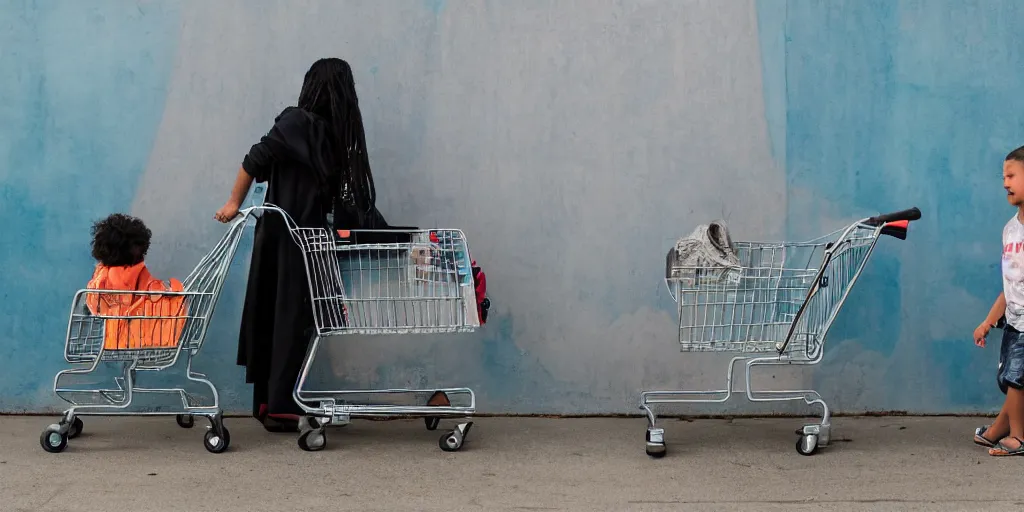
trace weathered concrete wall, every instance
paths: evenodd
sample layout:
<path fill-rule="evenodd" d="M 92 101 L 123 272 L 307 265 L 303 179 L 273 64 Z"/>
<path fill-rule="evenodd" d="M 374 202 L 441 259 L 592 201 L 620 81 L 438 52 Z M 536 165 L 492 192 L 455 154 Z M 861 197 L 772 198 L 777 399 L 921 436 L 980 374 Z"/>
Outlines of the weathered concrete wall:
<path fill-rule="evenodd" d="M 5 308 L 0 309 L 0 411 L 52 410 L 62 406 L 49 389 L 59 368 L 69 298 L 90 276 L 88 224 L 113 210 L 141 215 L 155 232 L 149 265 L 158 276 L 184 275 L 224 230 L 211 216 L 223 202 L 243 154 L 296 96 L 306 67 L 321 56 L 342 56 L 354 66 L 383 213 L 394 223 L 461 227 L 487 272 L 494 309 L 486 329 L 472 336 L 334 339 L 317 377 L 352 386 L 473 385 L 484 412 L 633 413 L 640 389 L 721 385 L 727 358 L 678 353 L 672 303 L 661 281 L 665 251 L 676 237 L 713 218 L 726 217 L 737 238 L 801 237 L 826 232 L 858 217 L 917 204 L 926 212 L 906 243 L 885 239 L 833 331 L 824 365 L 805 373 L 781 371 L 766 376 L 768 385 L 814 384 L 842 411 L 903 409 L 921 412 L 988 411 L 999 399 L 993 383 L 996 351 L 974 349 L 968 336 L 998 291 L 999 227 L 1011 215 L 998 190 L 1001 156 L 1024 141 L 1019 89 L 1024 73 L 1023 40 L 1015 25 L 1024 8 L 1013 2 L 812 1 L 786 0 L 469 2 L 453 1 L 94 1 L 10 2 L 0 9 L 0 129 L 1 212 L 10 220 L 0 257 Z M 233 361 L 250 237 L 244 241 L 198 366 L 218 383 L 230 409 L 247 410 L 249 391 Z M 738 402 L 720 410 L 770 411 Z"/>

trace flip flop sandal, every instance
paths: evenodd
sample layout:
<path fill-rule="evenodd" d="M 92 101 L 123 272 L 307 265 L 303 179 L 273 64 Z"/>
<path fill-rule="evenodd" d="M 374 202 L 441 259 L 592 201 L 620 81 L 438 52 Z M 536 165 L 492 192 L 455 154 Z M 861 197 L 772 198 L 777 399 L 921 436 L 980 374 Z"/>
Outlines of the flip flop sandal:
<path fill-rule="evenodd" d="M 1024 455 L 1024 442 L 1018 438 L 1014 437 L 1012 439 L 1016 440 L 1020 445 L 1014 449 L 1007 448 L 1001 441 L 997 443 L 995 447 L 990 449 L 988 453 L 992 456 L 1009 456 Z"/>
<path fill-rule="evenodd" d="M 989 429 L 991 425 L 987 425 L 977 428 L 976 428 L 974 436 L 974 443 L 981 446 L 989 448 L 993 448 L 996 446 L 997 442 L 988 439 L 984 437 L 984 433 Z"/>

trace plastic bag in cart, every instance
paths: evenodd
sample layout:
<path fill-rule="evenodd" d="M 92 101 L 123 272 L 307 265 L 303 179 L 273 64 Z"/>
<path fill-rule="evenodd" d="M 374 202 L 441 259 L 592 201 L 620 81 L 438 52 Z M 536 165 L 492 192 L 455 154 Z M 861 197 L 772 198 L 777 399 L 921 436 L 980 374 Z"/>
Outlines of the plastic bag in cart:
<path fill-rule="evenodd" d="M 723 283 L 730 285 L 737 285 L 741 277 L 741 266 L 726 223 L 720 220 L 696 227 L 690 234 L 679 239 L 666 256 L 666 278 L 676 280 L 687 287 L 699 287 L 703 285 L 719 285 Z"/>
<path fill-rule="evenodd" d="M 454 252 L 440 250 L 438 246 L 447 246 L 446 234 L 432 231 L 429 234 L 429 243 L 414 243 L 410 254 L 415 272 L 415 278 L 419 280 L 430 280 L 431 273 L 436 272 L 446 273 L 453 272 L 462 280 L 463 284 L 468 285 L 471 278 L 474 289 L 478 316 L 481 325 L 486 323 L 490 305 L 490 301 L 486 294 L 486 275 L 474 259 L 458 250 Z M 464 266 L 467 259 L 469 260 L 469 270 Z"/>

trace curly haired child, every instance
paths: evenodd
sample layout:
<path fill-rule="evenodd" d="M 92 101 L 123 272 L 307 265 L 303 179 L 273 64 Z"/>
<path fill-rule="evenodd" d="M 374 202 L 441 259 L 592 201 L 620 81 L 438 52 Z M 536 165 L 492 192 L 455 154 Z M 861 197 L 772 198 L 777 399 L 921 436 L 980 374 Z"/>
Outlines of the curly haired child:
<path fill-rule="evenodd" d="M 187 306 L 182 283 L 174 278 L 167 285 L 151 275 L 144 260 L 150 246 L 151 232 L 141 219 L 117 212 L 92 225 L 92 255 L 98 262 L 87 289 L 123 292 L 146 292 L 142 293 L 87 293 L 86 304 L 92 314 L 105 318 L 104 349 L 109 350 L 176 347 L 187 316 Z M 153 292 L 172 292 L 167 295 Z"/>

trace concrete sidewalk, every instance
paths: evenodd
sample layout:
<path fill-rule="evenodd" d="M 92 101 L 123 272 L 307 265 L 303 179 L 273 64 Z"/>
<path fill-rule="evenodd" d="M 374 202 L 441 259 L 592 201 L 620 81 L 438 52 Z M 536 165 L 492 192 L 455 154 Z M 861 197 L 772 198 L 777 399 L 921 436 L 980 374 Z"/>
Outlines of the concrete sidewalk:
<path fill-rule="evenodd" d="M 741 510 L 745 511 L 864 510 L 1024 510 L 1024 458 L 992 458 L 969 441 L 979 418 L 835 418 L 832 446 L 812 457 L 799 456 L 794 448 L 799 419 L 665 420 L 669 455 L 657 461 L 645 456 L 643 419 L 572 419 L 478 418 L 461 453 L 442 453 L 436 443 L 442 431 L 427 432 L 420 421 L 356 422 L 346 428 L 329 430 L 328 449 L 311 454 L 298 450 L 295 435 L 265 433 L 252 419 L 228 418 L 232 447 L 221 455 L 208 454 L 201 444 L 205 421 L 192 430 L 179 429 L 172 418 L 85 418 L 85 433 L 60 454 L 46 454 L 37 443 L 40 432 L 53 419 L 40 417 L 0 417 L 0 511 L 176 511 L 395 510 L 479 511 L 596 510 Z"/>

